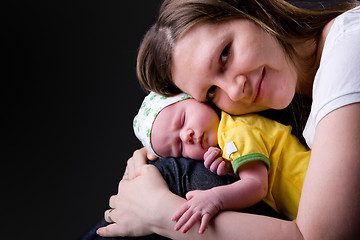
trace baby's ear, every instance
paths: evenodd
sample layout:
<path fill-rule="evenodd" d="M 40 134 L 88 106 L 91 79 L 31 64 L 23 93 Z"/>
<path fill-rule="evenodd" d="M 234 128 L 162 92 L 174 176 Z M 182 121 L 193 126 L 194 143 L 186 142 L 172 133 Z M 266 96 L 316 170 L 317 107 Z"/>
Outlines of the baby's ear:
<path fill-rule="evenodd" d="M 158 157 L 149 151 L 147 153 L 147 158 L 152 161 L 155 161 Z"/>

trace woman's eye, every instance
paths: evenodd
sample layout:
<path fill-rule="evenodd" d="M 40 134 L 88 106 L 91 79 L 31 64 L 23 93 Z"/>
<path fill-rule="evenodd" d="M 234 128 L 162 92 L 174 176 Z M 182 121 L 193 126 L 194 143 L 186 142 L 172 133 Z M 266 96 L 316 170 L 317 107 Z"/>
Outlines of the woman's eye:
<path fill-rule="evenodd" d="M 207 99 L 208 101 L 212 101 L 213 100 L 215 96 L 216 86 L 215 87 L 214 85 L 210 87 L 207 93 Z"/>
<path fill-rule="evenodd" d="M 229 43 L 224 49 L 221 54 L 220 57 L 220 63 L 223 65 L 225 65 L 228 60 L 228 59 L 230 55 L 230 50 L 231 46 Z"/>

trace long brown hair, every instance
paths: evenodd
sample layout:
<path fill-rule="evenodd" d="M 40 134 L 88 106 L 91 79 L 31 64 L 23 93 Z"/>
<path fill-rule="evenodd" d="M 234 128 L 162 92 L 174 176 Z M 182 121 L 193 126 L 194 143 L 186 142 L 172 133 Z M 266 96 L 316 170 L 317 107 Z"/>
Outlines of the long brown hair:
<path fill-rule="evenodd" d="M 233 19 L 243 18 L 251 20 L 278 40 L 284 50 L 289 56 L 291 60 L 296 54 L 293 46 L 312 39 L 316 44 L 319 40 L 322 30 L 327 23 L 342 13 L 358 5 L 357 1 L 339 3 L 330 8 L 324 8 L 317 10 L 302 9 L 294 6 L 287 2 L 282 0 L 165 0 L 160 8 L 159 15 L 155 23 L 146 34 L 139 49 L 137 63 L 137 75 L 142 86 L 149 91 L 153 91 L 166 96 L 172 95 L 182 92 L 173 82 L 171 75 L 171 57 L 174 45 L 189 29 L 195 25 L 202 23 L 218 23 Z"/>

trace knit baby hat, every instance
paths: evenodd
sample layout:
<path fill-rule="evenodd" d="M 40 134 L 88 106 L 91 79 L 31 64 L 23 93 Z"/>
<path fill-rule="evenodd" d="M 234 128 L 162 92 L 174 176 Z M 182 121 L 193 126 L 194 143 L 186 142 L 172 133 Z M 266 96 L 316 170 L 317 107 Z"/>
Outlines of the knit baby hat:
<path fill-rule="evenodd" d="M 133 128 L 136 136 L 142 143 L 144 147 L 155 155 L 160 157 L 152 148 L 150 139 L 151 137 L 151 131 L 153 123 L 160 111 L 169 106 L 173 104 L 183 100 L 190 99 L 191 97 L 190 95 L 183 93 L 170 97 L 165 97 L 158 94 L 154 92 L 150 92 L 143 101 L 138 113 L 135 117 L 133 121 Z"/>

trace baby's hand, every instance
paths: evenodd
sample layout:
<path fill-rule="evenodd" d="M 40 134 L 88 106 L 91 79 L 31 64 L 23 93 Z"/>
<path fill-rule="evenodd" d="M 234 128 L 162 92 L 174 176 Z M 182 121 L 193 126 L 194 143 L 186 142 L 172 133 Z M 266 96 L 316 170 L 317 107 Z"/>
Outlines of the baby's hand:
<path fill-rule="evenodd" d="M 206 168 L 207 168 L 216 174 L 220 176 L 226 175 L 227 174 L 231 172 L 231 162 L 221 157 L 222 155 L 222 150 L 218 148 L 214 147 L 210 147 L 206 153 L 204 155 L 204 164 Z"/>
<path fill-rule="evenodd" d="M 201 220 L 201 224 L 199 229 L 199 233 L 202 234 L 206 229 L 209 222 L 214 215 L 216 215 L 221 208 L 221 203 L 215 192 L 210 189 L 208 190 L 197 190 L 191 191 L 186 194 L 187 202 L 182 205 L 178 211 L 176 211 L 171 220 L 177 222 L 175 226 L 176 232 L 182 228 L 182 232 L 185 233 L 197 222 Z"/>

